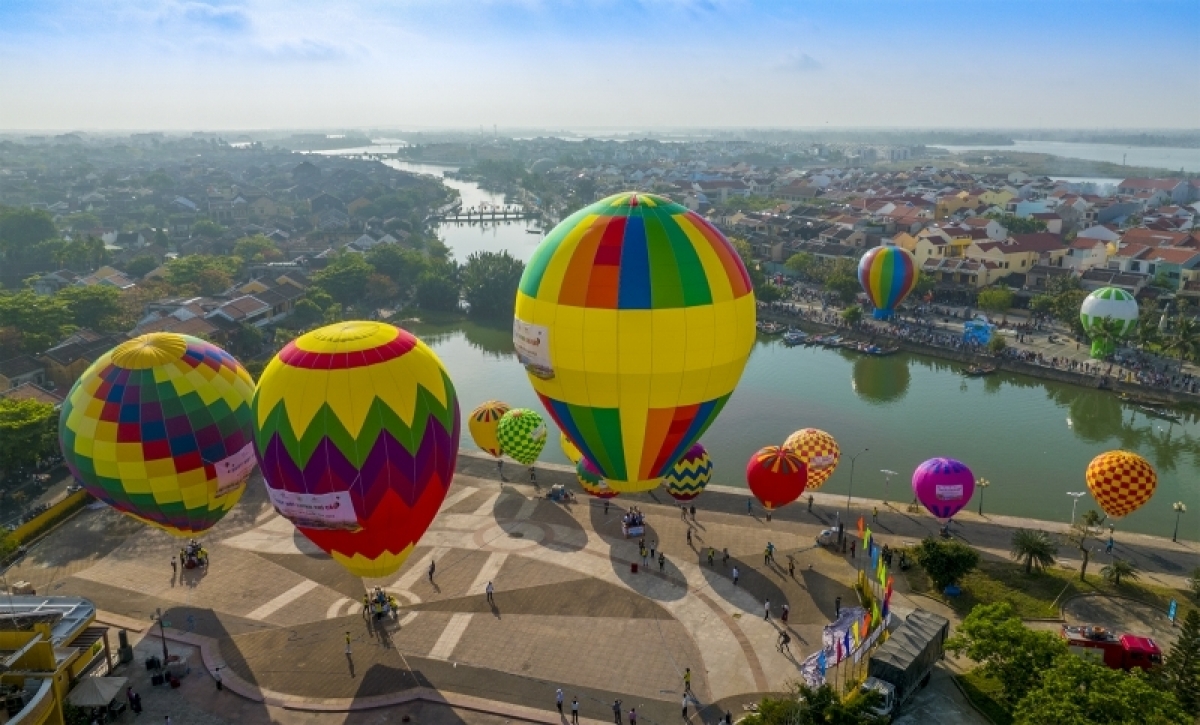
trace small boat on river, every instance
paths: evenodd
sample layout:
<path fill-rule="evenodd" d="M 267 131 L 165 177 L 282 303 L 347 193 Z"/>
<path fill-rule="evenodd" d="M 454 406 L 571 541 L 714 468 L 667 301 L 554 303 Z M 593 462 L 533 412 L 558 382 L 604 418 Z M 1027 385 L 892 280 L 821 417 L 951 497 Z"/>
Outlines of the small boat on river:
<path fill-rule="evenodd" d="M 1142 411 L 1147 416 L 1159 419 L 1166 420 L 1173 422 L 1180 422 L 1182 417 L 1160 406 L 1146 405 L 1137 405 L 1138 409 Z"/>
<path fill-rule="evenodd" d="M 786 346 L 797 346 L 805 343 L 809 337 L 805 332 L 798 330 L 789 330 L 784 333 L 782 339 Z"/>
<path fill-rule="evenodd" d="M 980 377 L 992 374 L 998 369 L 994 366 L 976 365 L 972 365 L 962 372 L 963 374 L 970 377 Z"/>
<path fill-rule="evenodd" d="M 779 323 L 771 322 L 758 322 L 757 327 L 759 332 L 766 335 L 772 335 L 779 334 L 785 331 L 787 328 Z"/>

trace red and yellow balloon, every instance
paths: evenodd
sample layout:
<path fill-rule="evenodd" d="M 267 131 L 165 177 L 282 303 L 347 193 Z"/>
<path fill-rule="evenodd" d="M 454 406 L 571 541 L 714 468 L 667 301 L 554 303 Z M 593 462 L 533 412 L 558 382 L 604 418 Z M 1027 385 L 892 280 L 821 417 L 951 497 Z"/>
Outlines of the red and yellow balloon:
<path fill-rule="evenodd" d="M 751 491 L 767 510 L 771 511 L 794 501 L 805 491 L 807 479 L 807 468 L 804 462 L 796 453 L 778 446 L 768 446 L 761 449 L 751 456 L 746 466 L 746 480 Z"/>
<path fill-rule="evenodd" d="M 1086 470 L 1085 478 L 1089 490 L 1102 510 L 1110 517 L 1122 517 L 1140 508 L 1151 499 L 1156 489 L 1158 477 L 1154 468 L 1146 459 L 1135 453 L 1119 449 L 1101 454 L 1092 460 Z"/>

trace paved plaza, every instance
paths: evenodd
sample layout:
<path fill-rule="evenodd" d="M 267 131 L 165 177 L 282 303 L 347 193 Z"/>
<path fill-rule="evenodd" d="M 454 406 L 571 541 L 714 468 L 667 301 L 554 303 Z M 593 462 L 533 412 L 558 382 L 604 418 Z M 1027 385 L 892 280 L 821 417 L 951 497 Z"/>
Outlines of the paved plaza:
<path fill-rule="evenodd" d="M 611 723 L 611 702 L 619 698 L 649 723 L 679 720 L 684 669 L 692 670 L 693 709 L 708 723 L 796 680 L 799 663 L 819 645 L 822 627 L 834 616 L 835 600 L 853 604 L 854 562 L 814 544 L 814 533 L 844 517 L 845 499 L 819 494 L 812 513 L 799 502 L 766 521 L 758 507 L 748 516 L 745 493 L 718 487 L 697 500 L 697 520 L 685 519 L 662 491 L 614 499 L 607 513 L 603 503 L 579 493 L 575 502 L 557 503 L 543 497 L 550 484 L 574 480 L 562 467 L 539 467 L 540 490 L 529 484 L 524 468 L 505 467 L 513 481 L 501 483 L 491 460 L 463 453 L 454 484 L 429 532 L 397 575 L 378 581 L 353 578 L 271 509 L 260 482 L 252 482 L 242 503 L 204 539 L 212 560 L 208 570 L 173 571 L 180 542 L 102 508 L 86 511 L 43 540 L 6 577 L 31 582 L 40 594 L 85 596 L 94 601 L 110 623 L 131 630 L 142 654 L 162 651 L 157 626 L 149 630 L 151 614 L 162 608 L 171 649 L 190 652 L 193 674 L 179 691 L 160 690 L 148 702 L 191 712 L 176 723 L 369 723 L 379 713 L 405 713 L 419 722 L 492 722 L 496 716 L 555 723 L 554 689 L 579 698 L 583 719 Z M 1174 584 L 1192 552 L 1188 543 L 1167 551 L 1152 537 L 1131 537 L 1121 544 L 1125 557 L 1140 557 L 1150 577 Z M 885 507 L 875 528 L 883 541 L 901 545 L 937 531 L 935 520 Z M 958 534 L 987 554 L 1005 555 L 1010 523 L 965 515 Z M 637 541 L 622 538 L 619 514 L 632 503 L 647 515 L 646 541 L 665 553 L 665 566 L 640 567 Z M 397 617 L 374 621 L 362 611 L 364 587 L 382 586 L 402 603 Z M 777 650 L 782 604 L 790 606 L 791 653 Z M 894 608 L 901 617 L 916 606 L 949 610 L 906 595 L 900 582 Z M 948 678 L 929 694 L 929 702 L 962 700 Z M 226 688 L 217 698 L 210 673 L 220 666 Z M 775 562 L 763 561 L 768 540 L 776 546 Z M 489 580 L 495 584 L 494 604 L 483 592 Z M 706 564 L 709 545 L 718 551 L 713 566 Z M 430 560 L 437 563 L 433 582 L 426 576 Z M 762 616 L 769 599 L 773 617 Z M 870 509 L 854 506 L 854 518 Z"/>

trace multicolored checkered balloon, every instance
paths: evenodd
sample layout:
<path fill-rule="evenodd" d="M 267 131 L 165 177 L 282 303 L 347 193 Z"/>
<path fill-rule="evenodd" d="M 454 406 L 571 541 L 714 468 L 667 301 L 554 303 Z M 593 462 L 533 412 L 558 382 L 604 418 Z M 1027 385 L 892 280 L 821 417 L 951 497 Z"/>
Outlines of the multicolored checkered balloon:
<path fill-rule="evenodd" d="M 591 496 L 602 499 L 607 499 L 617 497 L 619 493 L 608 486 L 598 468 L 585 458 L 581 457 L 576 465 L 577 479 L 582 489 Z"/>
<path fill-rule="evenodd" d="M 386 577 L 400 568 L 435 517 L 451 483 L 457 461 L 461 420 L 455 388 L 436 354 L 412 334 L 382 322 L 349 321 L 323 327 L 290 342 L 265 368 L 253 400 L 256 448 L 272 502 L 278 512 L 293 523 L 301 533 L 357 577 Z"/>
<path fill-rule="evenodd" d="M 1151 499 L 1157 487 L 1157 475 L 1155 469 L 1146 459 L 1135 453 L 1121 450 L 1116 450 L 1101 454 L 1093 459 L 1087 467 L 1085 477 L 1088 488 L 1103 511 L 1111 517 L 1121 517 L 1129 514 L 1141 507 Z"/>
<path fill-rule="evenodd" d="M 826 432 L 815 428 L 805 428 L 795 432 L 786 439 L 783 448 L 794 452 L 805 462 L 808 472 L 808 480 L 806 490 L 817 490 L 832 476 L 840 460 L 840 448 L 833 436 Z"/>
<path fill-rule="evenodd" d="M 524 408 L 518 408 L 509 411 L 502 416 L 499 424 L 498 435 L 504 454 L 525 465 L 533 465 L 540 455 L 545 445 L 548 433 L 544 420 L 537 412 Z"/>
<path fill-rule="evenodd" d="M 198 338 L 170 333 L 153 333 L 125 342 L 100 357 L 75 383 L 63 404 L 58 427 L 63 458 L 74 476 L 92 496 L 121 512 L 180 537 L 191 537 L 209 530 L 239 501 L 254 465 L 252 400 L 254 380 L 228 352 Z"/>
<path fill-rule="evenodd" d="M 689 501 L 699 496 L 712 478 L 713 465 L 711 459 L 703 445 L 697 443 L 690 448 L 663 478 L 663 483 L 669 495 L 679 502 Z"/>

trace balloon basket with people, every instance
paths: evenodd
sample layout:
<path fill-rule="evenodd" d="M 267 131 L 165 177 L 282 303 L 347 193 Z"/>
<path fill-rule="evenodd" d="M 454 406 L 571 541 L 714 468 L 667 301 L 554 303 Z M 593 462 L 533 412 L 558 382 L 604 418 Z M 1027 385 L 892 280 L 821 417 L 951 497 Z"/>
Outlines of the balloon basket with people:
<path fill-rule="evenodd" d="M 209 560 L 208 552 L 197 540 L 191 539 L 186 546 L 181 547 L 179 554 L 180 563 L 183 569 L 207 568 Z"/>

